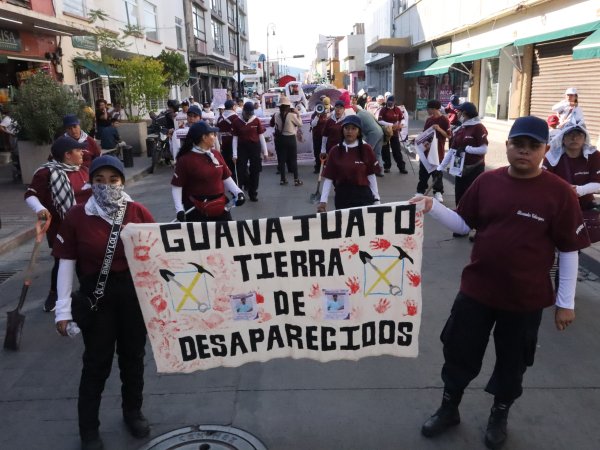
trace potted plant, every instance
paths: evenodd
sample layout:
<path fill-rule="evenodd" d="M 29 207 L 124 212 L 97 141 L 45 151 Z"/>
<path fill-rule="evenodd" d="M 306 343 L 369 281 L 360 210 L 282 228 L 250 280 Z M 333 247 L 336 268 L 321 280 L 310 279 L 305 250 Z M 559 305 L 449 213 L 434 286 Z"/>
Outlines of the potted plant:
<path fill-rule="evenodd" d="M 34 172 L 40 165 L 47 161 L 50 154 L 50 146 L 56 135 L 61 130 L 63 117 L 68 114 L 77 114 L 82 122 L 82 127 L 89 126 L 89 118 L 84 113 L 85 103 L 79 100 L 78 97 L 48 75 L 39 71 L 26 80 L 20 87 L 16 96 L 14 108 L 14 116 L 20 128 L 19 157 L 23 184 L 30 184 Z"/>

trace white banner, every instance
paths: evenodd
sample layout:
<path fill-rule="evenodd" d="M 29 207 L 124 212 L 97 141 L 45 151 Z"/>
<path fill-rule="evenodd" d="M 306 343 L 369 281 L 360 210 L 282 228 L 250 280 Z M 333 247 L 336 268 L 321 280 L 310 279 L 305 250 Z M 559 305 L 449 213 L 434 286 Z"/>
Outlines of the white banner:
<path fill-rule="evenodd" d="M 389 355 L 408 357 L 417 357 L 421 307 L 421 269 L 423 228 L 421 207 L 402 202 L 304 216 L 212 223 L 129 224 L 122 231 L 122 238 L 159 372 L 189 372 L 221 366 L 236 367 L 248 362 L 284 357 L 316 359 L 323 362 L 341 359 L 356 360 L 366 356 Z"/>

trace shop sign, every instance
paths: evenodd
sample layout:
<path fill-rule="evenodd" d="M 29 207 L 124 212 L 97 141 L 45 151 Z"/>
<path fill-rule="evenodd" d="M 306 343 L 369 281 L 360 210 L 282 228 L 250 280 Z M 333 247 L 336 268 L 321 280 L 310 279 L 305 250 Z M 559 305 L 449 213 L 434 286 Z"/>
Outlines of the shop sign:
<path fill-rule="evenodd" d="M 95 36 L 71 36 L 72 43 L 73 47 L 91 51 L 97 51 L 98 49 L 97 40 Z"/>
<path fill-rule="evenodd" d="M 21 42 L 20 37 L 18 31 L 0 28 L 0 50 L 6 50 L 16 52 L 21 52 Z"/>

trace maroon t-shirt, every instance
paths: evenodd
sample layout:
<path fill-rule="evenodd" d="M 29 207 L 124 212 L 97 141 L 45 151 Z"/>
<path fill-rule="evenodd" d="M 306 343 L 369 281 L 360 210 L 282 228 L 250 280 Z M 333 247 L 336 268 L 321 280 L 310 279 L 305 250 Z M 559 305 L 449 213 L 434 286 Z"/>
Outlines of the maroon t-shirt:
<path fill-rule="evenodd" d="M 507 166 L 480 175 L 461 198 L 457 212 L 469 226 L 477 230 L 477 236 L 472 250 L 470 263 L 463 270 L 460 289 L 465 295 L 494 308 L 512 311 L 534 311 L 554 304 L 554 294 L 549 274 L 554 258 L 555 248 L 563 252 L 577 251 L 590 245 L 576 196 L 571 187 L 561 179 L 545 171 L 533 178 L 521 179 L 509 176 Z"/>
<path fill-rule="evenodd" d="M 362 159 L 358 146 L 346 149 L 345 145 L 338 145 L 331 150 L 323 170 L 322 176 L 333 181 L 336 186 L 345 185 L 369 186 L 368 176 L 374 174 L 379 173 L 381 169 L 374 152 L 369 144 L 362 143 Z"/>
<path fill-rule="evenodd" d="M 576 158 L 570 158 L 564 153 L 555 167 L 551 166 L 548 161 L 544 158 L 543 168 L 557 175 L 572 185 L 581 186 L 591 182 L 600 183 L 600 152 L 595 151 L 586 158 L 582 155 Z M 579 197 L 579 203 L 582 210 L 590 209 L 594 203 L 594 194 L 590 194 Z"/>
<path fill-rule="evenodd" d="M 479 147 L 483 145 L 488 145 L 487 137 L 488 133 L 484 125 L 480 123 L 474 125 L 458 128 L 454 133 L 450 141 L 450 147 L 459 150 L 465 149 L 467 145 L 474 147 Z M 465 161 L 465 165 L 472 165 L 480 162 L 484 160 L 485 155 L 477 155 L 466 153 Z"/>
<path fill-rule="evenodd" d="M 179 157 L 171 183 L 173 186 L 182 187 L 184 200 L 191 196 L 199 198 L 209 197 L 219 195 L 224 193 L 224 187 L 223 180 L 231 177 L 231 173 L 220 152 L 213 149 L 212 153 L 219 162 L 219 165 L 215 165 L 209 157 L 209 156 L 193 152 L 189 152 Z"/>
<path fill-rule="evenodd" d="M 318 121 L 316 125 L 312 128 L 312 133 L 313 137 L 317 137 L 318 138 L 323 136 L 323 133 L 328 120 L 329 120 L 327 114 L 324 113 L 319 115 Z M 311 117 L 311 122 L 315 117 L 318 113 L 316 112 L 315 111 Z"/>
<path fill-rule="evenodd" d="M 57 258 L 73 260 L 77 260 L 78 265 L 81 275 L 89 275 L 99 273 L 105 255 L 108 239 L 112 225 L 100 217 L 93 215 L 86 215 L 84 204 L 74 206 L 67 214 L 56 238 L 52 254 Z M 141 204 L 129 201 L 123 223 L 153 223 L 154 219 L 148 210 Z M 129 269 L 124 251 L 123 243 L 119 240 L 115 252 L 110 272 L 121 272 Z"/>
<path fill-rule="evenodd" d="M 383 106 L 379 111 L 378 117 L 378 121 L 382 120 L 386 122 L 393 123 L 399 122 L 403 119 L 403 115 L 402 111 L 399 107 L 395 106 L 392 108 L 388 108 L 387 106 Z M 398 129 L 394 134 L 398 134 L 402 130 Z"/>
<path fill-rule="evenodd" d="M 430 116 L 426 121 L 423 129 L 424 131 L 436 124 L 444 131 L 448 132 L 450 125 L 447 117 L 445 116 L 441 115 L 437 117 Z M 438 157 L 440 162 L 444 159 L 445 147 L 446 137 L 440 133 L 441 132 L 436 131 L 436 135 L 438 140 Z M 428 156 L 428 152 L 429 151 L 425 152 L 425 156 Z"/>
<path fill-rule="evenodd" d="M 258 117 L 254 117 L 250 122 L 247 122 L 243 119 L 239 118 L 232 123 L 233 135 L 238 137 L 238 145 L 246 143 L 251 143 L 255 144 L 260 142 L 259 135 L 265 133 L 265 129 Z"/>
<path fill-rule="evenodd" d="M 50 246 L 52 246 L 55 237 L 62 221 L 61 217 L 55 207 L 50 187 L 50 168 L 43 167 L 36 171 L 29 186 L 24 195 L 25 199 L 31 196 L 36 196 L 44 207 L 49 211 L 52 217 L 50 225 L 47 231 L 47 239 Z M 88 200 L 91 195 L 91 189 L 87 189 L 83 190 L 84 185 L 89 181 L 89 175 L 88 168 L 82 165 L 78 171 L 66 172 L 68 178 L 74 193 L 76 204 L 83 204 Z"/>
<path fill-rule="evenodd" d="M 240 118 L 235 114 L 231 114 L 226 119 L 224 116 L 220 116 L 217 120 L 217 124 L 216 125 L 219 130 L 221 141 L 221 146 L 223 150 L 232 150 L 233 132 L 233 122 Z"/>
<path fill-rule="evenodd" d="M 89 169 L 94 158 L 101 156 L 101 151 L 95 139 L 88 135 L 85 142 L 86 147 L 83 151 L 83 165 Z"/>
<path fill-rule="evenodd" d="M 326 147 L 326 151 L 328 152 L 342 141 L 342 125 L 343 119 L 337 120 L 334 113 L 327 119 L 327 120 L 323 129 L 323 137 L 327 137 Z"/>

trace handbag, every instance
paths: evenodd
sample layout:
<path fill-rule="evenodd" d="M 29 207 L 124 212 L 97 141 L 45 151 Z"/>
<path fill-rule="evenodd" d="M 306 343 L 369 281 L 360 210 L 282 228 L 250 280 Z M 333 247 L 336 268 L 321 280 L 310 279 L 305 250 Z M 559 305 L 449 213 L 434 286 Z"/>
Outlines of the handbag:
<path fill-rule="evenodd" d="M 191 197 L 190 198 L 198 212 L 206 217 L 216 217 L 220 216 L 225 213 L 225 208 L 227 204 L 227 200 L 226 195 L 222 194 L 215 198 L 211 199 L 207 199 L 201 200 Z"/>
<path fill-rule="evenodd" d="M 117 212 L 112 225 L 108 240 L 104 258 L 96 285 L 91 295 L 89 295 L 80 290 L 73 292 L 71 296 L 71 311 L 73 319 L 82 330 L 88 329 L 96 318 L 94 313 L 98 311 L 100 301 L 104 294 L 105 289 L 119 237 L 127 206 L 127 202 L 124 203 Z"/>

